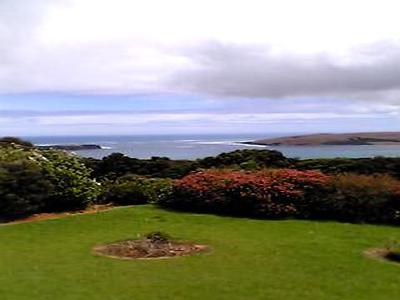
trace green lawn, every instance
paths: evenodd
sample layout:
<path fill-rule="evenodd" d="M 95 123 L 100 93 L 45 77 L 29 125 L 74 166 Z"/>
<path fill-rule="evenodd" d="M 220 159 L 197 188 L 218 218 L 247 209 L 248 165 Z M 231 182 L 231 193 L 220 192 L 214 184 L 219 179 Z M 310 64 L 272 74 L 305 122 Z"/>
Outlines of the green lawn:
<path fill-rule="evenodd" d="M 400 265 L 366 259 L 361 254 L 364 249 L 382 245 L 389 239 L 400 238 L 400 230 L 394 227 L 365 225 L 354 225 L 331 222 L 285 221 L 268 221 L 222 217 L 217 216 L 167 212 L 150 206 L 140 206 L 115 209 L 93 215 L 72 216 L 61 219 L 14 225 L 0 226 L 0 300 L 27 299 L 31 300 L 94 299 L 136 300 L 169 299 L 244 299 L 248 300 L 265 299 L 398 299 L 400 292 Z M 212 246 L 212 251 L 194 256 L 152 261 L 124 261 L 91 255 L 92 245 L 130 238 L 153 230 L 162 230 L 179 239 L 194 241 Z"/>

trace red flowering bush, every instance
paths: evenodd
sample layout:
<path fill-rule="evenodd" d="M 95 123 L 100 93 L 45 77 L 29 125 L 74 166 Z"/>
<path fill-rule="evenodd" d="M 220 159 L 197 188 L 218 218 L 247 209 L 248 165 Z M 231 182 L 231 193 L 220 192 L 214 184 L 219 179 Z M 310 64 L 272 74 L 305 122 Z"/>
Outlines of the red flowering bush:
<path fill-rule="evenodd" d="M 179 209 L 249 216 L 276 218 L 294 216 L 298 214 L 308 197 L 314 197 L 327 183 L 328 177 L 317 171 L 301 171 L 285 169 L 278 170 L 266 170 L 251 172 L 224 170 L 209 170 L 188 175 L 181 179 L 175 181 L 171 192 L 158 203 L 162 205 Z"/>
<path fill-rule="evenodd" d="M 366 222 L 400 224 L 400 181 L 385 175 L 377 175 L 373 176 L 350 174 L 344 174 L 333 176 L 325 175 L 317 171 L 303 171 L 284 169 L 253 171 L 239 171 L 215 169 L 191 174 L 175 182 L 165 195 L 160 198 L 159 204 L 165 206 L 177 209 L 264 218 L 277 218 L 294 217 L 306 219 L 327 219 L 352 222 Z"/>

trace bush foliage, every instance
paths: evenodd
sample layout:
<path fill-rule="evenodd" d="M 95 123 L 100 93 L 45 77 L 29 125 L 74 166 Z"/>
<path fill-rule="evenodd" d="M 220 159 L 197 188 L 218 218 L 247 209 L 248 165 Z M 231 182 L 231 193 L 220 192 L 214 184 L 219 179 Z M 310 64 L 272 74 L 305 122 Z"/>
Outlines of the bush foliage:
<path fill-rule="evenodd" d="M 174 160 L 164 157 L 153 157 L 150 159 L 140 159 L 129 157 L 120 153 L 114 153 L 101 159 L 87 158 L 84 161 L 88 168 L 93 169 L 92 177 L 99 179 L 114 179 L 129 174 L 156 177 L 178 179 L 183 177 L 196 170 L 214 168 L 229 168 L 249 170 L 257 170 L 265 168 L 288 168 L 300 170 L 316 170 L 328 174 L 354 173 L 367 175 L 380 174 L 386 174 L 394 177 L 400 179 L 400 157 L 392 157 L 356 158 L 311 159 L 301 160 L 288 158 L 278 151 L 266 150 L 245 149 L 220 154 L 214 157 L 207 157 L 193 161 L 187 160 Z"/>
<path fill-rule="evenodd" d="M 399 223 L 400 219 L 400 182 L 387 175 L 376 175 L 372 176 L 352 174 L 341 174 L 331 178 L 329 185 L 332 190 L 326 197 L 321 199 L 319 206 L 323 211 L 321 209 L 321 217 L 351 222 L 393 223 Z"/>
<path fill-rule="evenodd" d="M 73 155 L 59 151 L 48 151 L 44 152 L 31 148 L 12 143 L 0 146 L 0 219 L 4 220 L 16 218 L 39 212 L 48 211 L 54 211 L 71 210 L 83 208 L 91 202 L 95 200 L 99 191 L 99 187 L 97 183 L 89 177 L 89 171 L 79 158 Z"/>
<path fill-rule="evenodd" d="M 110 180 L 103 183 L 103 193 L 101 198 L 103 202 L 111 202 L 120 205 L 127 205 L 151 203 L 157 202 L 159 195 L 166 193 L 170 186 L 171 182 L 170 180 L 166 179 L 148 178 L 135 175 L 127 175 L 112 181 Z"/>
<path fill-rule="evenodd" d="M 273 150 L 263 150 L 246 149 L 242 150 L 237 150 L 230 152 L 226 153 L 222 153 L 214 157 L 207 157 L 203 159 L 200 159 L 197 161 L 199 166 L 203 168 L 213 168 L 236 167 L 247 169 L 272 168 L 287 168 L 291 166 L 293 162 L 293 160 L 285 157 L 281 152 Z"/>
<path fill-rule="evenodd" d="M 400 224 L 400 158 L 373 158 L 351 159 L 344 158 L 332 159 L 295 160 L 284 157 L 280 152 L 265 150 L 239 150 L 193 161 L 173 160 L 163 157 L 154 157 L 146 160 L 142 160 L 115 153 L 101 160 L 91 159 L 83 159 L 63 151 L 35 149 L 31 143 L 12 137 L 0 138 L 0 220 L 6 220 L 25 216 L 33 213 L 82 209 L 91 203 L 98 201 L 123 205 L 153 203 L 177 209 L 263 218 L 283 218 L 292 217 L 308 219 L 327 219 L 344 221 Z"/>
<path fill-rule="evenodd" d="M 316 171 L 301 171 L 285 169 L 276 169 L 251 172 L 226 170 L 209 170 L 192 174 L 174 182 L 173 186 L 168 194 L 161 198 L 160 205 L 177 209 L 264 218 L 282 218 L 293 217 L 307 219 L 326 219 L 355 222 L 389 223 L 398 224 L 400 220 L 400 182 L 389 176 L 378 175 L 374 176 L 347 174 L 328 176 Z"/>
<path fill-rule="evenodd" d="M 34 163 L 24 160 L 11 161 L 13 162 L 1 160 L 0 163 L 0 220 L 6 220 L 24 216 L 38 212 L 44 208 L 46 199 L 53 193 L 53 186 L 43 173 L 41 168 Z"/>
<path fill-rule="evenodd" d="M 189 175 L 175 182 L 169 194 L 161 198 L 159 203 L 164 206 L 181 209 L 218 213 L 271 218 L 278 218 L 298 215 L 298 209 L 307 197 L 313 197 L 327 181 L 327 177 L 320 172 L 312 171 L 300 171 L 285 169 L 278 170 L 266 170 L 251 172 L 224 170 L 209 170 Z"/>
<path fill-rule="evenodd" d="M 277 151 L 265 150 L 247 150 L 238 150 L 227 153 L 223 153 L 215 157 L 208 157 L 194 161 L 184 160 L 174 160 L 164 157 L 153 157 L 149 159 L 140 159 L 129 157 L 120 153 L 114 153 L 101 159 L 101 160 L 90 158 L 85 159 L 85 162 L 88 167 L 94 170 L 92 176 L 98 179 L 115 179 L 125 175 L 132 174 L 162 178 L 168 178 L 177 179 L 189 174 L 194 171 L 203 168 L 217 168 L 226 167 L 244 169 L 276 168 L 284 168 L 292 166 L 293 160 L 287 158 Z"/>
<path fill-rule="evenodd" d="M 51 182 L 54 187 L 54 190 L 50 197 L 46 198 L 46 210 L 51 211 L 62 211 L 82 209 L 91 203 L 95 202 L 100 192 L 100 185 L 90 178 L 90 170 L 85 166 L 80 158 L 74 155 L 69 154 L 65 152 L 53 150 L 42 151 L 44 159 L 39 162 L 46 176 Z"/>
<path fill-rule="evenodd" d="M 120 153 L 114 153 L 99 160 L 91 158 L 87 158 L 84 160 L 86 165 L 93 170 L 92 176 L 100 180 L 110 179 L 114 180 L 120 177 L 131 174 L 161 178 L 179 178 L 189 173 L 198 167 L 196 162 L 183 160 L 171 160 L 165 157 L 153 157 L 150 159 L 140 159 L 129 157 Z"/>
<path fill-rule="evenodd" d="M 390 175 L 400 180 L 400 157 L 374 157 L 372 158 L 354 158 L 310 159 L 295 161 L 292 167 L 301 170 L 319 170 L 328 174 L 332 174 L 353 173 L 366 175 L 383 174 Z"/>

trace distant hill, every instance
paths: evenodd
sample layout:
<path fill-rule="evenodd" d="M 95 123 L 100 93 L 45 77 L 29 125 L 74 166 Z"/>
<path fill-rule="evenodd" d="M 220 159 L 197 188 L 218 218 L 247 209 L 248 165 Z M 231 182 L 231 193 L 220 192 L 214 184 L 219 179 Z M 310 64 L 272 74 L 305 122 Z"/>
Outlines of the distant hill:
<path fill-rule="evenodd" d="M 256 141 L 246 142 L 247 144 L 268 145 L 291 145 L 296 146 L 311 145 L 309 146 L 318 145 L 400 145 L 400 132 L 364 132 L 360 133 L 333 134 L 327 133 L 305 135 L 291 136 L 277 138 L 257 140 Z"/>
<path fill-rule="evenodd" d="M 92 144 L 67 144 L 65 145 L 38 145 L 34 146 L 38 149 L 43 150 L 65 150 L 69 151 L 84 150 L 89 150 L 102 149 L 102 147 L 98 145 Z"/>

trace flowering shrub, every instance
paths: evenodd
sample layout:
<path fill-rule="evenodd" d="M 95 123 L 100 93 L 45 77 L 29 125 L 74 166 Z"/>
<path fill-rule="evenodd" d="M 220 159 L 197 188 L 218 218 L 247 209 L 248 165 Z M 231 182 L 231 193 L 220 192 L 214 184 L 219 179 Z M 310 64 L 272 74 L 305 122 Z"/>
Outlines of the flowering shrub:
<path fill-rule="evenodd" d="M 350 174 L 343 174 L 335 176 L 328 176 L 316 171 L 303 171 L 284 169 L 264 170 L 252 172 L 215 169 L 194 173 L 174 182 L 173 186 L 166 195 L 159 200 L 160 205 L 178 209 L 265 218 L 273 218 L 294 217 L 306 219 L 329 219 L 352 222 L 393 223 L 400 224 L 400 181 L 386 175 L 377 175 L 373 176 Z"/>
<path fill-rule="evenodd" d="M 225 170 L 209 170 L 188 175 L 180 180 L 176 180 L 169 194 L 164 197 L 159 201 L 161 205 L 180 209 L 260 217 L 277 218 L 293 216 L 297 215 L 305 198 L 316 194 L 328 182 L 328 177 L 317 171 L 301 171 L 285 169 L 278 170 L 264 170 L 252 172 Z"/>

